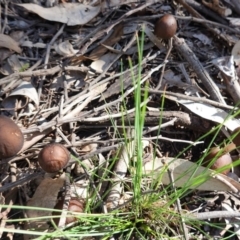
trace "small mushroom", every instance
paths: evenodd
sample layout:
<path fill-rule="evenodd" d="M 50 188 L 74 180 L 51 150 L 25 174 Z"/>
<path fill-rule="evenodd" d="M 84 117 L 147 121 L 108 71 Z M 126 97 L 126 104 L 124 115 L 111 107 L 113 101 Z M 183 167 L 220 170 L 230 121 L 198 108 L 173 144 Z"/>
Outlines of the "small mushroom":
<path fill-rule="evenodd" d="M 226 153 L 224 154 L 218 158 L 216 160 L 212 166 L 211 165 L 211 169 L 216 170 L 223 168 L 225 166 L 232 164 L 232 159 L 229 153 Z M 223 170 L 222 169 L 221 173 L 226 175 L 227 174 L 230 172 L 230 168 L 227 169 Z"/>
<path fill-rule="evenodd" d="M 7 158 L 12 157 L 18 153 L 21 149 L 23 145 L 24 141 L 24 137 L 20 129 L 14 121 L 9 118 L 5 116 L 0 116 L 0 158 Z"/>
<path fill-rule="evenodd" d="M 213 147 L 215 148 L 211 148 L 209 152 L 205 158 L 203 162 L 203 165 L 206 166 L 215 158 L 214 162 L 210 168 L 213 170 L 217 170 L 222 168 L 225 166 L 232 164 L 232 159 L 229 153 L 227 153 L 223 151 L 218 147 Z M 221 173 L 226 175 L 227 174 L 230 172 L 230 168 L 228 169 L 222 170 Z M 220 152 L 221 150 L 221 154 Z"/>
<path fill-rule="evenodd" d="M 167 14 L 162 17 L 155 23 L 154 34 L 159 38 L 165 39 L 169 39 L 174 36 L 177 30 L 177 22 L 174 16 L 170 14 Z"/>
<path fill-rule="evenodd" d="M 80 213 L 83 213 L 84 209 L 84 202 L 79 200 L 75 198 L 72 198 L 69 203 L 68 210 L 68 211 Z M 64 201 L 63 200 L 59 200 L 53 209 L 62 210 Z M 77 219 L 76 217 L 72 216 L 68 216 L 66 219 L 65 225 L 76 221 Z M 57 226 L 59 222 L 59 218 L 53 218 L 54 221 Z M 59 214 L 58 212 L 53 212 L 52 216 L 56 215 L 60 215 Z"/>
<path fill-rule="evenodd" d="M 61 144 L 57 143 L 51 143 L 47 145 L 39 152 L 38 159 L 40 165 L 45 172 L 50 173 L 58 172 L 66 166 L 70 159 L 70 154 L 68 150 Z"/>
<path fill-rule="evenodd" d="M 218 147 L 212 147 L 214 148 L 210 148 L 208 153 L 205 157 L 203 163 L 205 164 L 203 165 L 207 165 L 213 158 L 215 158 L 220 151 L 221 149 Z"/>

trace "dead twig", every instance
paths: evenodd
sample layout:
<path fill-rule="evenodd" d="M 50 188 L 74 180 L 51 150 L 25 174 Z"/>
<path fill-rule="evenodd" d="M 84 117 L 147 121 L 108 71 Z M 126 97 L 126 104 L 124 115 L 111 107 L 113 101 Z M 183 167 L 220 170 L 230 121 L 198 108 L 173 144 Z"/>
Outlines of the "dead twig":
<path fill-rule="evenodd" d="M 215 100 L 223 104 L 226 104 L 224 99 L 221 94 L 217 86 L 212 79 L 209 74 L 204 68 L 200 62 L 190 48 L 189 48 L 184 40 L 174 36 L 174 47 L 175 45 L 177 51 L 185 58 L 193 69 L 204 85 L 208 91 L 213 100 Z"/>
<path fill-rule="evenodd" d="M 216 107 L 225 109 L 230 110 L 236 109 L 235 108 L 235 107 L 223 104 L 219 102 L 218 102 L 208 99 L 201 97 L 202 98 L 191 96 L 186 95 L 178 93 L 177 93 L 166 91 L 156 90 L 148 89 L 149 94 L 150 93 L 159 94 L 164 94 L 164 96 L 172 96 L 177 98 L 178 99 L 183 99 L 190 100 L 196 102 L 200 102 L 204 103 L 209 104 Z M 145 89 L 141 89 L 143 93 L 145 91 L 146 91 Z"/>

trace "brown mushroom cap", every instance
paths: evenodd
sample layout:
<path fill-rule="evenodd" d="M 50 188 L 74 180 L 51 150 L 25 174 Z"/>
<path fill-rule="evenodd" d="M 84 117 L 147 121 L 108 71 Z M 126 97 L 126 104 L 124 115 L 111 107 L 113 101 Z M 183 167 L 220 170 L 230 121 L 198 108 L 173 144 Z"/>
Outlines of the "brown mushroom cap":
<path fill-rule="evenodd" d="M 69 203 L 68 211 L 74 212 L 83 213 L 84 208 L 83 203 L 78 200 L 74 199 L 71 199 Z M 70 216 L 66 218 L 66 224 L 68 224 L 76 221 L 77 219 L 77 218 L 73 216 L 71 218 Z"/>
<path fill-rule="evenodd" d="M 218 153 L 219 153 L 221 149 L 218 147 L 214 147 L 210 148 L 208 153 L 205 157 L 203 161 L 203 165 L 206 166 L 208 165 L 211 160 L 215 158 Z"/>
<path fill-rule="evenodd" d="M 227 153 L 223 155 L 217 159 L 211 167 L 212 168 L 210 169 L 217 170 L 224 167 L 224 166 L 232 164 L 232 159 L 230 155 L 230 154 Z M 230 169 L 226 169 L 222 171 L 221 172 L 221 173 L 226 175 L 227 174 L 230 172 Z"/>
<path fill-rule="evenodd" d="M 39 152 L 38 159 L 39 163 L 43 170 L 49 173 L 52 173 L 57 172 L 65 167 L 70 159 L 70 154 L 68 150 L 62 145 L 58 143 L 51 143 L 47 145 Z"/>
<path fill-rule="evenodd" d="M 223 151 L 218 147 L 214 147 L 210 149 L 208 154 L 206 156 L 203 162 L 203 165 L 206 166 L 215 158 L 218 157 L 215 161 L 211 167 L 212 170 L 217 170 L 227 165 L 232 164 L 232 159 L 229 153 L 227 153 Z M 221 172 L 223 174 L 228 174 L 230 171 L 230 169 L 226 169 Z M 218 152 L 222 151 L 221 152 L 221 153 Z"/>
<path fill-rule="evenodd" d="M 166 14 L 158 20 L 155 24 L 154 33 L 158 38 L 167 39 L 168 39 L 174 36 L 177 30 L 177 22 L 174 16 L 170 14 Z"/>
<path fill-rule="evenodd" d="M 68 211 L 74 212 L 83 213 L 84 209 L 84 202 L 74 198 L 70 200 L 68 208 Z M 55 206 L 54 209 L 62 210 L 64 201 L 63 200 L 59 200 Z M 68 216 L 65 223 L 68 224 L 76 221 L 77 219 L 76 217 L 72 216 Z M 53 218 L 54 221 L 57 226 L 60 218 Z M 53 212 L 52 215 L 54 216 L 59 215 L 59 212 Z"/>
<path fill-rule="evenodd" d="M 14 121 L 9 118 L 5 116 L 0 116 L 0 158 L 7 158 L 12 157 L 18 153 L 21 149 L 23 145 L 24 141 L 24 137 L 20 129 Z"/>

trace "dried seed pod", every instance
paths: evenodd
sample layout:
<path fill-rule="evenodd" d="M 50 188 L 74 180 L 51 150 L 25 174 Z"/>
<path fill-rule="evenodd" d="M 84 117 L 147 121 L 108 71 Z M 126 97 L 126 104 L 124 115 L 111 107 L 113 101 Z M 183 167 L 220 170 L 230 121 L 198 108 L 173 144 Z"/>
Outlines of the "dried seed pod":
<path fill-rule="evenodd" d="M 47 145 L 39 152 L 38 159 L 39 163 L 43 170 L 49 173 L 52 173 L 57 172 L 65 167 L 70 159 L 70 154 L 68 150 L 62 145 L 58 143 L 51 143 Z"/>
<path fill-rule="evenodd" d="M 21 149 L 23 145 L 24 141 L 24 137 L 20 129 L 14 121 L 9 118 L 5 116 L 0 116 L 0 158 L 7 158 L 12 157 L 18 153 Z"/>
<path fill-rule="evenodd" d="M 167 39 L 168 39 L 174 36 L 177 30 L 177 22 L 174 16 L 170 14 L 166 14 L 158 20 L 155 24 L 154 33 L 158 38 Z"/>

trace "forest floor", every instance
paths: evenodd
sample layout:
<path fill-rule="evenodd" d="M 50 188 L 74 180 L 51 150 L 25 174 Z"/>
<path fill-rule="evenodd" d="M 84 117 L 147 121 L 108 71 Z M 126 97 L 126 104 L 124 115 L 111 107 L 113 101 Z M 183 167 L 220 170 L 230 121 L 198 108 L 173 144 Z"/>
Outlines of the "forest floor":
<path fill-rule="evenodd" d="M 17 124 L 24 136 L 24 142 L 20 151 L 12 157 L 1 159 L 0 194 L 1 213 L 0 238 L 17 240 L 36 239 L 109 239 L 113 240 L 138 239 L 240 239 L 239 210 L 240 204 L 239 189 L 240 165 L 238 145 L 240 87 L 239 83 L 240 69 L 240 32 L 239 27 L 240 1 L 209 1 L 179 0 L 172 1 L 162 0 L 135 1 L 131 0 L 74 1 L 34 0 L 2 0 L 0 6 L 0 94 L 1 114 L 10 118 Z M 171 37 L 161 38 L 157 34 L 165 29 L 157 24 L 165 14 L 171 14 L 177 25 Z M 43 150 L 49 147 L 48 164 L 61 167 L 55 171 L 49 171 L 43 165 Z M 5 127 L 0 122 L 0 147 L 6 143 L 1 133 Z M 171 23 L 165 30 L 171 30 Z"/>

